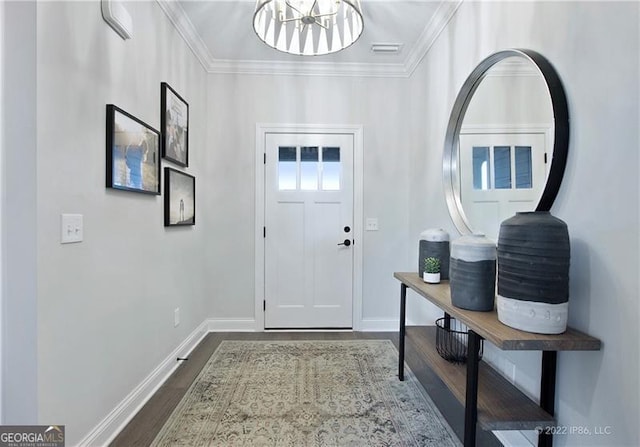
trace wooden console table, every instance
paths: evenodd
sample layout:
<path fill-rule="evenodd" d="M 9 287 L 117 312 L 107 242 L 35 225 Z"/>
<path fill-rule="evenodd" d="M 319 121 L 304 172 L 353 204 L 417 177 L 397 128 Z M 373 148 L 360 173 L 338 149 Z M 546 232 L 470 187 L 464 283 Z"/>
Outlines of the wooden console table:
<path fill-rule="evenodd" d="M 404 360 L 406 325 L 406 292 L 409 288 L 439 307 L 448 315 L 464 323 L 469 328 L 466 366 L 453 364 L 440 357 L 435 346 L 435 327 L 424 328 L 420 334 L 420 350 L 430 365 L 465 408 L 464 447 L 475 446 L 476 428 L 477 422 L 485 430 L 539 430 L 538 447 L 552 447 L 552 435 L 544 429 L 555 427 L 554 413 L 557 351 L 568 350 L 599 350 L 602 346 L 600 340 L 570 328 L 565 333 L 556 335 L 544 335 L 525 332 L 506 326 L 498 321 L 497 312 L 479 312 L 463 310 L 451 304 L 449 283 L 427 284 L 415 273 L 397 273 L 393 276 L 401 282 L 399 350 L 399 379 L 404 381 Z M 479 358 L 482 338 L 503 350 L 542 350 L 540 405 L 534 402 Z"/>

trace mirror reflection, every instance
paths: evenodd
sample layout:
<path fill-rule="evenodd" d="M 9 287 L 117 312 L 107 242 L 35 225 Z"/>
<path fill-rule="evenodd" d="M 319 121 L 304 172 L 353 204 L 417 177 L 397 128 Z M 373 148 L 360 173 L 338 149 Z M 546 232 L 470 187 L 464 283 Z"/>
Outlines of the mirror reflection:
<path fill-rule="evenodd" d="M 489 238 L 497 239 L 500 223 L 517 212 L 535 210 L 544 189 L 552 158 L 554 122 L 552 102 L 544 77 L 533 62 L 521 56 L 510 56 L 498 62 L 487 70 L 470 100 L 464 115 L 457 140 L 457 197 L 463 217 L 471 231 L 485 233 Z"/>

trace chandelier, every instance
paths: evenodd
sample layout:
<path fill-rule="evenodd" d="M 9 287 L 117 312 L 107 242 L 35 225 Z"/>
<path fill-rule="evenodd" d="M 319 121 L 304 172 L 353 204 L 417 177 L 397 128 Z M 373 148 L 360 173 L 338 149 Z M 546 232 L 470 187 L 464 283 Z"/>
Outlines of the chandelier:
<path fill-rule="evenodd" d="M 280 51 L 297 55 L 323 55 L 337 52 L 350 46 L 359 38 L 363 30 L 363 19 L 359 0 L 257 0 L 253 21 L 253 26 L 258 37 L 268 45 Z"/>

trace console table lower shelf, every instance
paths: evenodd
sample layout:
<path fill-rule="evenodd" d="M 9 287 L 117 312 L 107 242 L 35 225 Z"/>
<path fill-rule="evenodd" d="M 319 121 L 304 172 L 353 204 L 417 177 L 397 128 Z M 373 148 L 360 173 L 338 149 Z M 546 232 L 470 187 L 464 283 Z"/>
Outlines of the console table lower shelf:
<path fill-rule="evenodd" d="M 477 413 L 478 423 L 483 430 L 532 430 L 539 428 L 551 427 L 555 425 L 554 417 L 545 411 L 496 371 L 482 360 L 479 365 L 479 380 L 477 403 Z M 466 365 L 448 362 L 438 354 L 435 343 L 436 337 L 436 326 L 413 326 L 406 328 L 406 336 L 416 348 L 457 399 L 464 405 L 466 389 Z"/>

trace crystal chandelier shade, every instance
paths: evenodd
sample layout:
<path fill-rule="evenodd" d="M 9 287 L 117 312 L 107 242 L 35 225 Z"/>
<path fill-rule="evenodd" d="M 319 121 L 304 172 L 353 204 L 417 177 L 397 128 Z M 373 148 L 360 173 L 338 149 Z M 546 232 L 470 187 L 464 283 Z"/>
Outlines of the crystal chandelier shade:
<path fill-rule="evenodd" d="M 363 19 L 359 0 L 257 0 L 253 21 L 253 27 L 259 38 L 271 47 L 286 53 L 298 55 L 323 55 L 337 52 L 350 46 L 359 38 L 363 30 Z"/>

